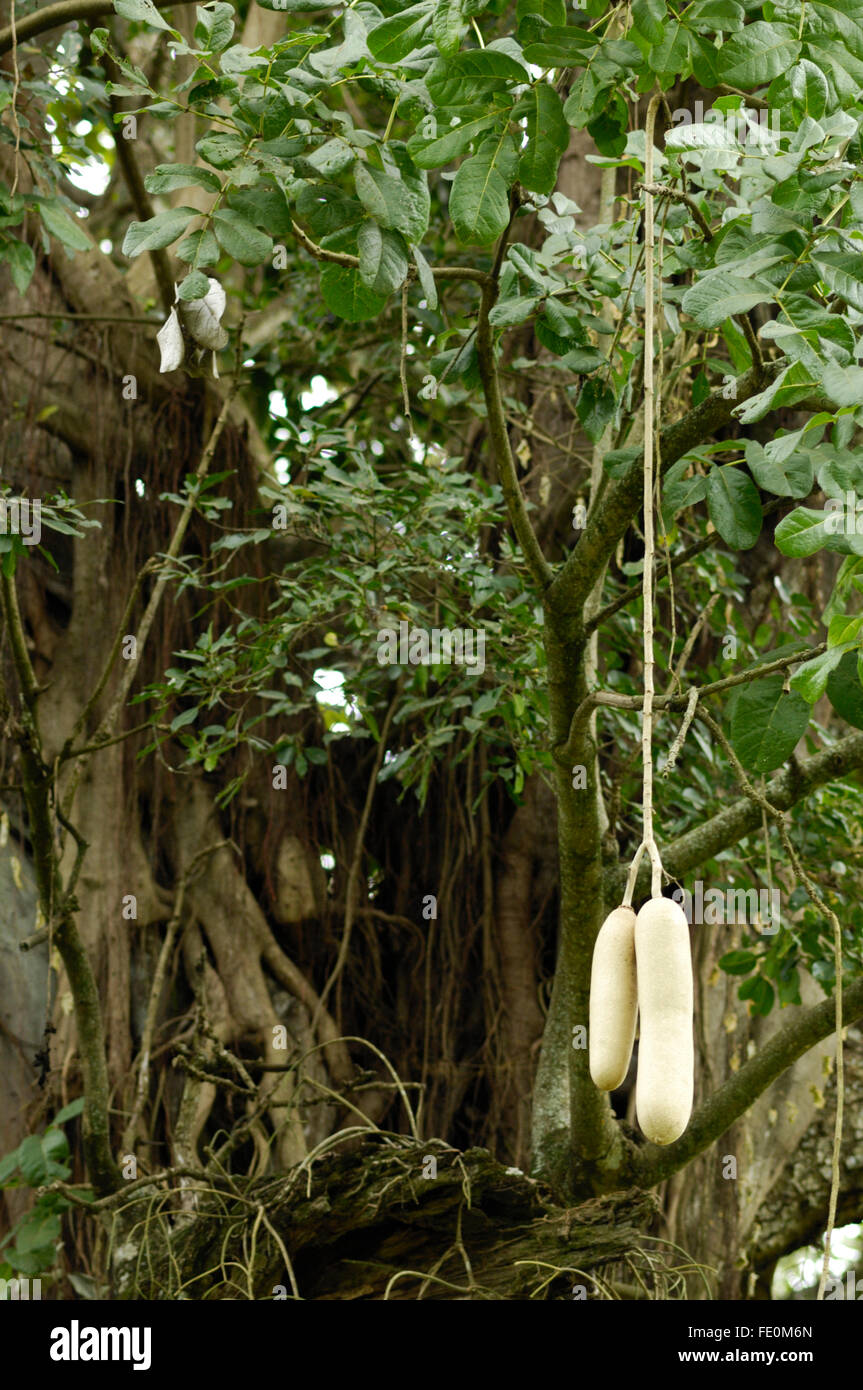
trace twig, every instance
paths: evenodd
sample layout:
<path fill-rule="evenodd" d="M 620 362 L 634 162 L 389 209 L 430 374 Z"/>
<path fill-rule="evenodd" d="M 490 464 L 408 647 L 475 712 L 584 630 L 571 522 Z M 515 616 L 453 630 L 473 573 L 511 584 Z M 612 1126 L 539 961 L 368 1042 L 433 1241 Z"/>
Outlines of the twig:
<path fill-rule="evenodd" d="M 27 938 L 19 942 L 19 950 L 23 952 L 28 952 L 49 940 L 49 928 L 43 927 Z"/>
<path fill-rule="evenodd" d="M 827 650 L 826 642 L 816 646 L 778 659 L 702 686 L 654 698 L 653 709 L 683 710 L 690 698 L 692 689 L 696 690 L 700 699 L 786 669 L 792 665 L 810 660 Z M 638 710 L 642 704 L 642 698 L 603 691 L 595 691 L 587 695 L 573 714 L 567 742 L 555 750 L 555 757 L 567 761 L 577 741 L 585 719 L 594 707 L 627 710 Z"/>
<path fill-rule="evenodd" d="M 408 426 L 409 438 L 413 438 L 414 432 L 407 378 L 408 315 L 408 284 L 407 279 L 402 287 L 401 302 L 401 345 L 399 365 L 399 372 L 403 401 L 403 407 Z"/>
<path fill-rule="evenodd" d="M 689 693 L 689 698 L 683 722 L 661 770 L 662 778 L 667 778 L 674 767 L 695 714 L 699 693 L 698 688 L 692 687 Z"/>
<path fill-rule="evenodd" d="M 303 248 L 318 261 L 336 264 L 345 267 L 358 267 L 360 263 L 359 257 L 351 253 L 334 251 L 320 246 L 313 241 L 299 224 L 292 219 L 292 230 L 296 239 Z"/>
<path fill-rule="evenodd" d="M 674 201 L 683 203 L 688 207 L 703 233 L 707 241 L 712 240 L 713 233 L 709 223 L 694 198 L 687 193 L 664 184 L 656 184 L 644 177 L 646 181 L 636 184 L 636 190 L 641 190 L 651 197 L 666 197 Z"/>
<path fill-rule="evenodd" d="M 491 447 L 511 523 L 531 574 L 540 590 L 548 588 L 554 577 L 554 572 L 543 554 L 539 541 L 528 517 L 509 440 L 497 366 L 494 355 L 493 334 L 489 319 L 497 294 L 497 282 L 490 281 L 484 285 L 477 323 L 476 347 L 479 372 L 486 404 Z"/>
<path fill-rule="evenodd" d="M 81 19 L 87 20 L 114 13 L 113 0 L 60 0 L 60 2 L 43 8 L 19 20 L 16 27 L 11 26 L 0 31 L 0 56 L 8 52 L 16 41 L 16 28 L 18 43 L 62 25 Z M 171 8 L 175 5 L 188 4 L 193 0 L 153 0 L 157 9 Z"/>
<path fill-rule="evenodd" d="M 158 320 L 151 318 L 146 318 L 129 315 L 122 316 L 114 315 L 102 315 L 82 313 L 74 313 L 63 310 L 51 312 L 46 311 L 18 313 L 0 313 L 0 321 L 15 321 L 29 319 L 57 319 L 147 326 L 152 327 L 158 327 Z M 191 0 L 180 0 L 190 4 Z"/>
<path fill-rule="evenodd" d="M 10 9 L 10 28 L 12 40 L 13 69 L 14 77 L 10 106 L 15 137 L 14 152 L 14 175 L 10 193 L 11 199 L 15 198 L 19 180 L 19 171 L 21 130 L 17 107 L 17 101 L 20 83 L 20 73 L 18 63 L 18 35 L 16 19 L 16 0 L 11 0 Z"/>

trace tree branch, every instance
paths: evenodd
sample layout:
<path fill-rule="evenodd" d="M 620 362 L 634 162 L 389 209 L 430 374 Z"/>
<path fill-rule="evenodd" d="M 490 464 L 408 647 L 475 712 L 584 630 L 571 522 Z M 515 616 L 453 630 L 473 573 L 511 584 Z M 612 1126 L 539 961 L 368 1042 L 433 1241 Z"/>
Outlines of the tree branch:
<path fill-rule="evenodd" d="M 0 582 L 3 615 L 9 635 L 12 656 L 21 691 L 23 702 L 36 729 L 36 704 L 40 691 L 27 648 L 14 578 L 4 573 Z"/>
<path fill-rule="evenodd" d="M 493 332 L 488 317 L 497 297 L 497 281 L 487 277 L 483 287 L 477 322 L 476 347 L 479 373 L 482 384 L 488 418 L 490 444 L 512 526 L 532 576 L 540 591 L 546 590 L 552 582 L 554 573 L 544 556 L 528 516 L 510 444 L 494 351 Z"/>
<path fill-rule="evenodd" d="M 640 507 L 643 467 L 640 455 L 633 460 L 624 476 L 609 486 L 597 506 L 589 514 L 587 524 L 570 556 L 556 575 L 547 595 L 549 606 L 563 613 L 578 613 L 593 586 L 596 576 L 613 552 Z M 784 364 L 779 362 L 766 364 L 763 374 L 754 367 L 736 379 L 735 398 L 726 398 L 720 389 L 713 393 L 681 419 L 663 430 L 660 443 L 661 471 L 666 472 L 675 461 L 732 420 L 735 407 L 763 389 L 766 380 L 778 374 Z"/>
<path fill-rule="evenodd" d="M 292 219 L 292 230 L 297 241 L 314 259 L 320 262 L 336 264 L 348 268 L 357 268 L 360 264 L 360 258 L 353 253 L 336 251 L 321 246 L 314 242 L 300 225 Z M 466 280 L 484 285 L 490 282 L 491 278 L 488 273 L 475 267 L 444 266 L 433 268 L 432 273 L 436 279 Z M 412 283 L 417 277 L 416 268 L 412 265 L 408 272 L 407 281 Z"/>
<path fill-rule="evenodd" d="M 670 559 L 661 573 L 657 574 L 657 583 L 667 579 L 669 568 L 672 572 L 722 539 L 718 531 L 712 531 L 681 551 Z M 641 584 L 637 583 L 627 588 L 585 624 L 585 630 L 588 635 L 622 608 L 641 597 Z M 776 512 L 786 499 L 775 498 L 763 507 L 764 518 Z"/>
<path fill-rule="evenodd" d="M 748 798 L 741 798 L 705 822 L 680 836 L 666 847 L 663 858 L 666 870 L 673 879 L 680 879 L 698 865 L 737 843 L 746 835 L 758 829 L 762 823 L 762 810 Z M 787 810 L 805 798 L 816 788 L 863 767 L 863 731 L 842 738 L 833 746 L 799 762 L 794 762 L 771 778 L 764 789 L 765 796 L 778 810 Z M 627 873 L 615 865 L 605 872 L 605 890 L 610 900 L 622 892 Z M 643 884 L 641 876 L 635 893 L 648 892 L 646 872 Z"/>
<path fill-rule="evenodd" d="M 76 926 L 74 889 L 87 845 L 62 813 L 58 803 L 53 806 L 58 818 L 77 841 L 78 854 L 65 892 L 61 882 L 51 805 L 52 776 L 45 763 L 36 717 L 36 702 L 39 692 L 24 638 L 14 578 L 2 576 L 2 606 L 21 694 L 22 708 L 20 726 L 14 733 L 20 750 L 23 787 L 40 909 L 62 959 L 72 992 L 85 1098 L 82 1132 L 85 1161 L 95 1189 L 99 1195 L 115 1190 L 121 1179 L 110 1147 L 109 1087 L 100 1001 L 88 954 Z"/>
<path fill-rule="evenodd" d="M 88 20 L 115 13 L 113 0 L 60 0 L 58 4 L 50 5 L 17 20 L 14 34 L 11 26 L 0 30 L 0 56 L 10 51 L 17 40 L 19 44 L 25 40 L 63 25 L 70 24 L 78 20 Z M 157 10 L 171 9 L 176 5 L 190 4 L 193 0 L 153 0 Z"/>
<path fill-rule="evenodd" d="M 827 998 L 818 1004 L 799 1012 L 711 1096 L 696 1109 L 683 1136 L 668 1147 L 647 1144 L 638 1150 L 633 1161 L 633 1177 L 638 1186 L 650 1187 L 677 1172 L 728 1130 L 765 1090 L 805 1052 L 835 1031 L 835 1000 Z M 844 988 L 845 1024 L 849 1025 L 863 1018 L 863 976 Z"/>
<path fill-rule="evenodd" d="M 657 696 L 654 701 L 654 709 L 683 710 L 694 693 L 700 699 L 778 672 L 821 655 L 827 648 L 826 642 L 699 687 L 682 688 L 673 693 Z M 567 766 L 577 750 L 580 730 L 593 709 L 608 708 L 634 711 L 642 708 L 642 697 L 598 690 L 590 693 L 578 707 L 573 715 L 568 739 L 565 744 L 554 750 L 557 759 Z"/>

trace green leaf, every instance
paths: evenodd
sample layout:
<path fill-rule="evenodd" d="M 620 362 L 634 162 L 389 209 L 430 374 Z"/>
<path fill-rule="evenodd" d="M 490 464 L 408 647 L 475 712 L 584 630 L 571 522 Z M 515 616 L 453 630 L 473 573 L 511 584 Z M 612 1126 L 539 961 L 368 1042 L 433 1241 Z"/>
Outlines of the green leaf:
<path fill-rule="evenodd" d="M 424 175 L 420 177 L 414 172 L 413 179 L 405 179 L 380 170 L 358 160 L 354 169 L 355 184 L 358 197 L 371 216 L 383 227 L 402 232 L 410 240 L 417 242 L 423 237 L 428 224 L 429 197 Z M 409 172 L 411 168 L 408 155 L 402 151 Z"/>
<path fill-rule="evenodd" d="M 808 59 L 802 58 L 799 63 L 773 80 L 768 90 L 767 99 L 771 110 L 785 108 L 790 109 L 798 120 L 808 117 L 818 122 L 826 111 L 829 100 L 829 85 L 826 77 L 819 67 Z"/>
<path fill-rule="evenodd" d="M 819 384 L 801 362 L 793 362 L 789 367 L 783 370 L 767 388 L 735 408 L 734 413 L 741 422 L 747 424 L 760 420 L 769 412 L 784 407 L 791 407 L 797 402 L 806 398 Z"/>
<path fill-rule="evenodd" d="M 508 186 L 501 173 L 498 159 L 503 142 L 492 140 L 485 142 L 479 152 L 460 166 L 452 185 L 449 204 L 449 209 L 459 242 L 485 245 L 497 239 L 508 225 L 510 215 Z"/>
<path fill-rule="evenodd" d="M 569 349 L 560 359 L 560 365 L 579 375 L 587 375 L 598 369 L 602 365 L 607 363 L 607 359 L 602 352 L 597 349 L 591 347 Z"/>
<path fill-rule="evenodd" d="M 618 91 L 609 93 L 605 107 L 588 122 L 587 128 L 601 154 L 611 158 L 619 158 L 625 150 L 628 136 L 629 112 L 626 101 Z"/>
<path fill-rule="evenodd" d="M 195 209 L 182 206 L 163 211 L 144 222 L 132 222 L 127 230 L 122 247 L 123 254 L 132 259 L 145 251 L 165 248 L 178 239 L 186 229 L 190 220 L 200 214 Z"/>
<path fill-rule="evenodd" d="M 246 216 L 255 225 L 266 230 L 271 236 L 286 237 L 291 235 L 292 229 L 291 209 L 283 193 L 279 190 L 259 185 L 253 189 L 237 190 L 231 192 L 231 205 Z"/>
<path fill-rule="evenodd" d="M 734 705 L 731 726 L 731 743 L 743 766 L 753 772 L 765 774 L 774 770 L 787 760 L 808 727 L 810 707 L 798 692 L 783 693 L 783 675 L 775 674 L 742 687 Z"/>
<path fill-rule="evenodd" d="M 392 228 L 402 233 L 409 242 L 419 243 L 428 230 L 430 207 L 430 196 L 427 176 L 424 170 L 420 170 L 413 160 L 406 146 L 400 142 L 393 142 L 390 148 L 399 172 L 401 191 L 401 202 Z"/>
<path fill-rule="evenodd" d="M 37 202 L 40 217 L 49 234 L 71 249 L 85 251 L 92 249 L 92 242 L 81 225 L 66 213 L 56 200 L 46 198 Z"/>
<path fill-rule="evenodd" d="M 776 24 L 758 20 L 746 26 L 723 45 L 718 54 L 718 70 L 721 82 L 739 88 L 750 88 L 764 85 L 797 62 L 801 48 L 796 29 L 786 24 Z"/>
<path fill-rule="evenodd" d="M 206 49 L 213 52 L 219 52 L 228 47 L 234 32 L 234 10 L 231 4 L 217 2 L 197 6 L 197 20 L 194 31 L 194 38 Z"/>
<path fill-rule="evenodd" d="M 563 27 L 566 23 L 566 0 L 517 0 L 516 11 L 517 24 L 521 24 L 526 19 L 539 18 L 549 25 Z"/>
<path fill-rule="evenodd" d="M 720 272 L 713 272 L 699 280 L 686 291 L 681 302 L 682 309 L 703 327 L 718 327 L 728 316 L 744 312 L 761 302 L 773 302 L 777 289 L 766 281 Z"/>
<path fill-rule="evenodd" d="M 800 666 L 791 678 L 790 685 L 809 705 L 813 705 L 824 693 L 831 673 L 842 661 L 844 653 L 842 648 L 837 647 L 823 653 Z"/>
<path fill-rule="evenodd" d="M 496 327 L 511 327 L 525 322 L 535 311 L 542 301 L 542 297 L 538 295 L 527 295 L 501 301 L 492 309 L 489 315 L 489 322 Z"/>
<path fill-rule="evenodd" d="M 598 63 L 607 71 L 616 68 L 628 70 L 641 64 L 641 52 L 634 43 L 624 40 L 601 40 L 597 34 L 582 28 L 550 26 L 542 31 L 539 41 L 529 43 L 524 50 L 525 61 L 544 67 L 588 67 L 593 63 Z"/>
<path fill-rule="evenodd" d="M 420 45 L 432 24 L 433 14 L 433 0 L 422 0 L 422 2 L 411 6 L 392 17 L 384 20 L 368 33 L 369 52 L 382 63 L 398 63 Z"/>
<path fill-rule="evenodd" d="M 16 1149 L 0 1158 L 0 1188 L 3 1187 L 17 1170 L 19 1161 L 19 1151 Z"/>
<path fill-rule="evenodd" d="M 85 1102 L 83 1096 L 71 1102 L 60 1110 L 51 1122 L 54 1127 L 59 1126 L 65 1123 L 69 1120 L 78 1116 L 83 1112 Z"/>
<path fill-rule="evenodd" d="M 640 459 L 643 454 L 642 447 L 628 446 L 623 448 L 607 452 L 603 458 L 603 467 L 610 477 L 617 479 L 625 476 L 636 459 Z"/>
<path fill-rule="evenodd" d="M 664 22 L 667 16 L 666 6 L 663 0 L 632 0 L 631 8 L 634 27 L 651 46 L 661 43 L 664 32 Z"/>
<path fill-rule="evenodd" d="M 720 958 L 718 962 L 719 967 L 728 974 L 737 975 L 749 973 L 756 966 L 757 956 L 752 950 L 738 949 L 727 953 Z"/>
<path fill-rule="evenodd" d="M 403 238 L 397 233 L 381 227 L 374 221 L 366 221 L 361 226 L 358 235 L 358 248 L 360 259 L 359 274 L 364 284 L 378 295 L 387 296 L 403 285 L 408 270 L 408 258 Z"/>
<path fill-rule="evenodd" d="M 587 124 L 604 106 L 610 92 L 613 88 L 614 73 L 610 66 L 600 63 L 575 75 L 568 96 L 564 105 L 564 114 L 569 124 L 576 129 L 584 128 Z"/>
<path fill-rule="evenodd" d="M 259 266 L 270 260 L 272 255 L 272 239 L 253 225 L 246 217 L 234 209 L 220 208 L 213 215 L 213 229 L 219 243 L 225 251 L 243 266 Z"/>
<path fill-rule="evenodd" d="M 562 303 L 556 297 L 552 296 L 547 299 L 544 312 L 550 326 L 559 336 L 570 343 L 575 342 L 583 347 L 588 341 L 587 336 L 580 313 L 576 310 Z"/>
<path fill-rule="evenodd" d="M 462 39 L 469 25 L 463 15 L 462 0 L 438 0 L 433 16 L 432 27 L 434 42 L 440 53 L 447 55 L 455 54 L 458 50 Z"/>
<path fill-rule="evenodd" d="M 863 266 L 859 252 L 837 251 L 839 252 L 819 251 L 812 255 L 812 261 L 824 281 L 832 291 L 859 310 L 863 312 Z"/>
<path fill-rule="evenodd" d="M 438 296 L 435 279 L 432 270 L 424 256 L 418 247 L 414 246 L 412 252 L 417 269 L 419 283 L 430 309 L 435 310 L 438 304 Z"/>
<path fill-rule="evenodd" d="M 419 129 L 407 143 L 407 148 L 417 166 L 424 169 L 439 167 L 463 155 L 477 139 L 491 128 L 500 125 L 502 117 L 496 112 L 484 112 L 461 121 L 457 126 L 449 127 L 440 113 L 428 114 L 422 121 Z"/>
<path fill-rule="evenodd" d="M 837 407 L 856 407 L 863 403 L 863 367 L 841 367 L 834 363 L 825 363 L 821 371 L 821 380 L 825 392 Z"/>
<path fill-rule="evenodd" d="M 757 489 L 750 478 L 739 469 L 729 466 L 711 468 L 707 478 L 707 502 L 710 518 L 716 529 L 729 546 L 736 550 L 751 549 L 756 543 L 761 531 L 763 515 Z"/>
<path fill-rule="evenodd" d="M 671 16 L 665 26 L 662 38 L 652 48 L 649 55 L 649 62 L 652 70 L 665 85 L 673 86 L 677 77 L 689 77 L 692 68 L 691 53 L 691 44 L 693 36 L 677 16 Z"/>
<path fill-rule="evenodd" d="M 741 374 L 751 366 L 751 357 L 748 346 L 742 332 L 732 320 L 725 320 L 721 330 L 723 339 L 728 349 L 735 375 Z"/>
<path fill-rule="evenodd" d="M 539 341 L 552 352 L 562 356 L 572 347 L 572 338 L 568 333 L 562 334 L 553 325 L 554 321 L 553 316 L 548 313 L 549 306 L 554 301 L 548 301 L 546 305 L 546 312 L 537 320 L 534 330 Z"/>
<path fill-rule="evenodd" d="M 175 732 L 184 727 L 194 722 L 198 715 L 199 707 L 196 705 L 176 715 L 171 724 L 171 731 Z"/>
<path fill-rule="evenodd" d="M 669 470 L 663 482 L 661 510 L 666 523 L 666 529 L 670 529 L 670 523 L 676 514 L 685 508 L 701 502 L 707 494 L 707 477 L 702 474 L 695 473 L 688 477 L 683 476 L 691 466 L 690 460 L 682 459 Z"/>
<path fill-rule="evenodd" d="M 600 440 L 606 427 L 614 417 L 616 405 L 615 395 L 609 387 L 597 379 L 590 379 L 585 382 L 579 395 L 576 410 L 585 432 L 594 444 Z"/>
<path fill-rule="evenodd" d="M 209 288 L 209 276 L 199 271 L 193 271 L 181 282 L 178 292 L 178 298 L 182 301 L 190 301 L 202 298 L 207 295 Z"/>
<path fill-rule="evenodd" d="M 764 447 L 754 440 L 747 440 L 745 446 L 746 461 L 758 486 L 766 491 L 778 496 L 798 498 L 808 496 L 812 489 L 814 481 L 814 465 L 809 454 L 793 453 L 785 459 L 771 459 L 765 452 Z"/>
<path fill-rule="evenodd" d="M 784 1007 L 790 1004 L 798 1005 L 802 1003 L 799 989 L 800 979 L 798 970 L 793 969 L 787 977 L 781 977 L 778 982 L 778 994 L 780 1005 Z"/>
<path fill-rule="evenodd" d="M 357 322 L 377 317 L 385 305 L 385 297 L 368 288 L 363 282 L 358 269 L 329 265 L 323 271 L 321 277 L 321 291 L 328 308 L 335 314 L 349 322 Z"/>
<path fill-rule="evenodd" d="M 22 241 L 10 238 L 7 242 L 0 247 L 0 256 L 9 266 L 11 278 L 18 293 L 23 296 L 27 291 L 35 269 L 35 256 L 31 247 Z"/>
<path fill-rule="evenodd" d="M 820 511 L 800 506 L 782 519 L 776 528 L 774 535 L 775 544 L 782 554 L 798 558 L 809 556 L 824 548 L 843 554 L 863 555 L 863 536 L 843 530 L 843 514 L 835 508 Z"/>
<path fill-rule="evenodd" d="M 750 1014 L 766 1016 L 770 1013 L 775 997 L 775 992 L 772 985 L 759 974 L 743 984 L 738 992 L 738 997 L 742 1000 L 750 1000 Z"/>
<path fill-rule="evenodd" d="M 860 630 L 863 625 L 863 616 L 859 615 L 836 614 L 830 621 L 828 631 L 828 648 L 830 649 L 840 646 L 846 648 L 859 641 Z"/>
<path fill-rule="evenodd" d="M 233 132 L 220 132 L 213 135 L 204 137 L 197 142 L 195 147 L 196 151 L 206 162 L 219 169 L 227 169 L 243 156 L 246 142 Z"/>
<path fill-rule="evenodd" d="M 188 235 L 176 248 L 176 254 L 182 261 L 200 266 L 211 266 L 216 264 L 220 255 L 219 248 L 212 230 L 208 227 L 196 230 Z"/>
<path fill-rule="evenodd" d="M 44 1209 L 38 1206 L 29 1213 L 17 1227 L 15 1233 L 15 1242 L 17 1251 L 24 1254 L 42 1250 L 48 1247 L 53 1247 L 53 1243 L 60 1238 L 61 1218 L 56 1212 Z"/>
<path fill-rule="evenodd" d="M 43 1151 L 48 1162 L 57 1164 L 69 1155 L 69 1144 L 61 1129 L 54 1127 L 49 1127 L 45 1132 L 42 1138 Z"/>
<path fill-rule="evenodd" d="M 117 14 L 128 19 L 147 23 L 154 28 L 167 31 L 180 37 L 179 33 L 167 23 L 151 0 L 114 0 L 114 9 Z"/>
<path fill-rule="evenodd" d="M 37 1136 L 28 1136 L 20 1143 L 18 1151 L 18 1165 L 25 1182 L 32 1187 L 43 1185 L 48 1179 L 48 1169 L 46 1157 L 43 1151 L 41 1138 Z"/>
<path fill-rule="evenodd" d="M 745 10 L 743 5 L 734 0 L 698 0 L 686 12 L 687 23 L 698 32 L 713 35 L 717 30 L 728 34 L 742 29 L 745 19 Z"/>
<path fill-rule="evenodd" d="M 505 91 L 514 84 L 526 84 L 530 79 L 529 71 L 519 62 L 508 54 L 491 48 L 465 50 L 452 57 L 436 61 L 426 79 L 426 86 L 436 106 L 446 107 L 478 102 L 493 93 Z"/>
<path fill-rule="evenodd" d="M 146 191 L 157 194 L 168 192 L 181 187 L 196 186 L 202 187 L 211 192 L 218 193 L 221 187 L 219 178 L 210 171 L 199 166 L 175 165 L 160 165 L 144 179 Z"/>
<path fill-rule="evenodd" d="M 555 187 L 560 160 L 567 147 L 569 139 L 569 127 L 564 117 L 561 99 L 556 90 L 546 82 L 537 82 L 517 104 L 513 111 L 514 119 L 526 117 L 527 146 L 521 157 L 518 168 L 518 180 L 530 191 L 549 195 Z"/>
<path fill-rule="evenodd" d="M 834 709 L 846 723 L 857 729 L 863 729 L 863 689 L 858 672 L 858 654 L 854 651 L 848 651 L 843 654 L 839 663 L 829 673 L 826 684 L 826 692 Z"/>

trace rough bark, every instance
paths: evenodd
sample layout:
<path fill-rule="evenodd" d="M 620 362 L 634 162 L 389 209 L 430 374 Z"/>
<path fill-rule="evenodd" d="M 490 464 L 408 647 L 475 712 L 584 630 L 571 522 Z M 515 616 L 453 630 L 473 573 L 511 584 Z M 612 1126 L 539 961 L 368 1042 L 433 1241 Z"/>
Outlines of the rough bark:
<path fill-rule="evenodd" d="M 294 1288 L 303 1299 L 378 1301 L 385 1297 L 395 1300 L 526 1300 L 536 1296 L 561 1300 L 602 1295 L 590 1276 L 627 1260 L 641 1264 L 641 1230 L 650 1223 L 656 1207 L 649 1194 L 635 1193 L 595 1200 L 574 1208 L 557 1208 L 545 1186 L 502 1166 L 481 1149 L 457 1153 L 439 1141 L 423 1144 L 368 1139 L 358 1153 L 326 1155 L 292 1180 L 284 1178 L 243 1186 L 241 1204 L 226 1191 L 209 1204 L 220 1220 L 202 1220 L 178 1232 L 172 1242 L 172 1260 L 158 1259 L 141 1292 L 149 1298 L 171 1298 L 194 1280 L 194 1298 L 291 1298 Z M 663 1270 L 656 1284 L 662 1290 L 670 1276 Z"/>

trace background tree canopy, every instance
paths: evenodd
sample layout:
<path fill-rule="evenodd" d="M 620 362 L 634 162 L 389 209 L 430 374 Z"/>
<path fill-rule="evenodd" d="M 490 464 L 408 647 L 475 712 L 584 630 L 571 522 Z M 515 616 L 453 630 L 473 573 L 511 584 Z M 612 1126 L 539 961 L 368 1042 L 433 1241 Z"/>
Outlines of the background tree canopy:
<path fill-rule="evenodd" d="M 2 434 L 2 918 L 1 1277 L 42 1276 L 52 1298 L 571 1299 L 575 1284 L 592 1297 L 769 1299 L 816 1286 L 814 1255 L 778 1262 L 822 1239 L 835 1186 L 834 1275 L 863 1260 L 853 1223 L 863 1220 L 863 685 L 863 462 L 863 0 L 819 3 L 420 0 L 413 4 L 68 2 L 0 7 L 0 285 Z M 647 1142 L 635 1122 L 634 1067 L 611 1098 L 592 1084 L 585 1044 L 593 944 L 642 838 L 645 363 L 652 364 L 656 418 L 654 812 L 666 893 L 693 895 L 696 1097 L 688 1129 L 665 1147 Z M 635 883 L 636 906 L 651 893 L 646 860 Z"/>

